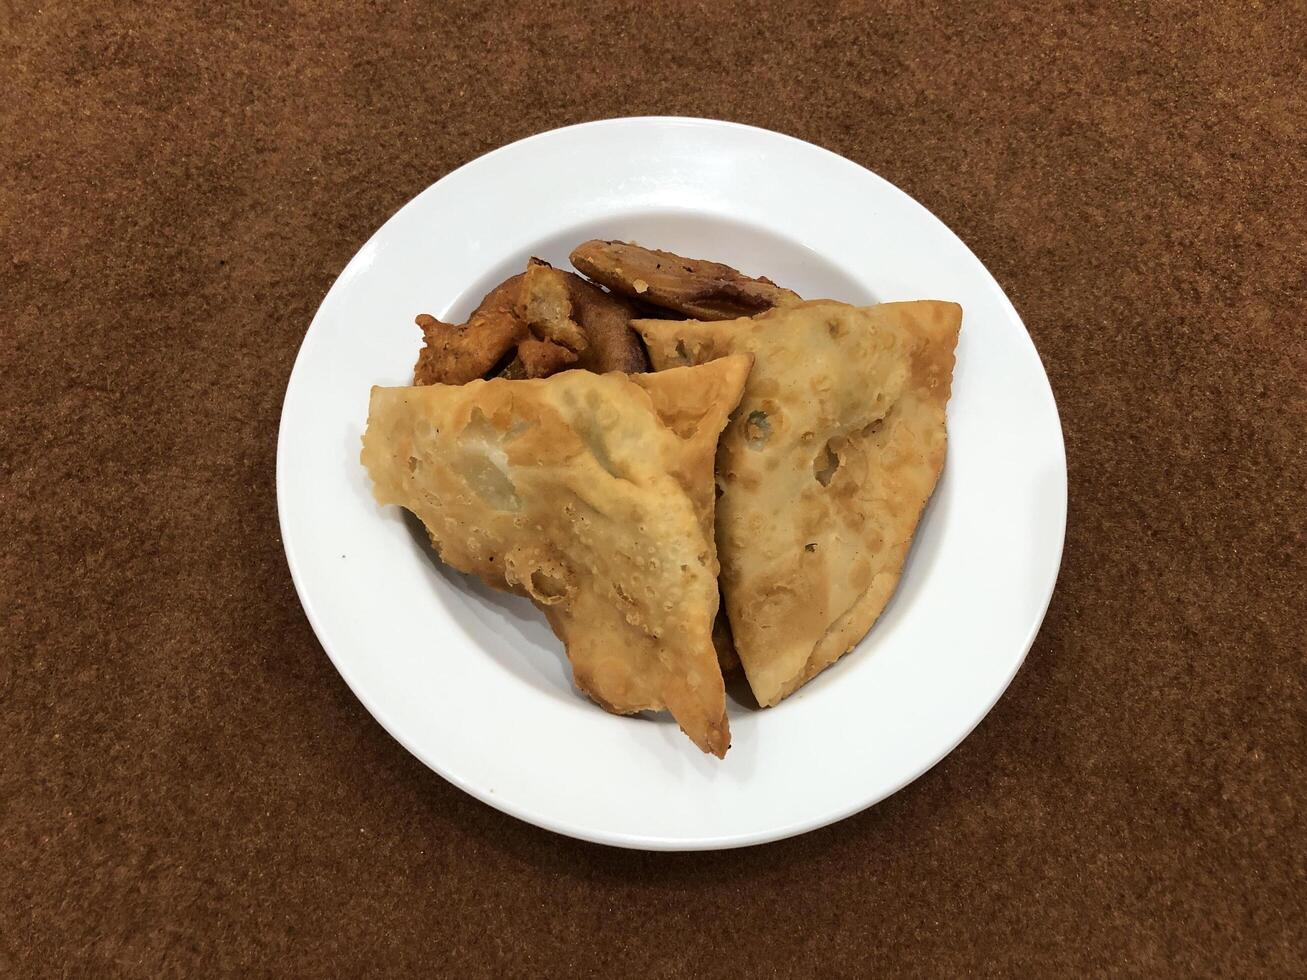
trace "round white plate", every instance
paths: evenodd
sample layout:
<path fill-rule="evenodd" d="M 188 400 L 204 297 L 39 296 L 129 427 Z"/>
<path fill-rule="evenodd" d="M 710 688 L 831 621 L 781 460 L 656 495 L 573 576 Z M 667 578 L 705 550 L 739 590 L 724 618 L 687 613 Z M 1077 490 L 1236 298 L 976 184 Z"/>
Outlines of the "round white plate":
<path fill-rule="evenodd" d="M 277 475 L 280 522 L 290 568 L 308 619 L 343 678 L 388 732 L 441 776 L 494 807 L 553 831 L 607 844 L 654 849 L 718 849 L 774 840 L 826 825 L 877 802 L 931 768 L 981 720 L 1012 679 L 1035 636 L 1054 586 L 1066 524 L 1066 466 L 1058 414 L 1042 364 L 1015 310 L 982 264 L 936 217 L 886 181 L 835 154 L 783 135 L 721 121 L 632 117 L 555 130 L 503 147 L 443 177 L 396 213 L 353 258 L 328 293 L 308 330 L 288 385 L 280 428 Z M 668 718 L 610 716 L 573 690 L 563 648 L 528 602 L 490 590 L 436 563 L 411 517 L 374 503 L 359 452 L 371 386 L 408 384 L 421 337 L 412 320 L 421 311 L 460 323 L 488 289 L 538 256 L 565 267 L 571 246 L 594 237 L 620 239 L 722 261 L 813 296 L 861 303 L 929 298 L 958 301 L 965 310 L 949 417 L 950 444 L 945 471 L 920 527 L 896 596 L 860 647 L 774 709 L 759 710 L 729 701 L 733 745 L 724 762 L 700 753 Z"/>

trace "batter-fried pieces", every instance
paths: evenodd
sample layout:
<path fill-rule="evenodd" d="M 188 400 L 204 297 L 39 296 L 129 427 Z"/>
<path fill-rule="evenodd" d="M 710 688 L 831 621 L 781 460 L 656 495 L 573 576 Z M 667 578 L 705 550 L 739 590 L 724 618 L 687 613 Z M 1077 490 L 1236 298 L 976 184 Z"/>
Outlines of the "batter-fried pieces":
<path fill-rule="evenodd" d="M 586 333 L 573 319 L 573 306 L 569 293 L 569 285 L 563 273 L 538 259 L 532 258 L 520 284 L 513 310 L 538 338 L 560 345 L 575 353 L 584 351 L 590 346 Z"/>
<path fill-rule="evenodd" d="M 520 342 L 517 349 L 516 364 L 520 365 L 522 371 L 521 376 L 528 379 L 547 377 L 575 363 L 578 356 L 572 351 L 558 343 L 531 338 Z M 506 370 L 504 376 L 508 377 L 512 372 Z"/>
<path fill-rule="evenodd" d="M 471 320 L 461 326 L 444 323 L 427 314 L 421 314 L 415 319 L 423 334 L 425 343 L 414 369 L 414 383 L 420 385 L 441 384 L 461 384 L 482 377 L 493 369 L 526 334 L 525 327 L 514 317 L 497 316 Z"/>
<path fill-rule="evenodd" d="M 482 377 L 499 376 L 511 379 L 541 378 L 573 366 L 599 374 L 614 371 L 637 373 L 650 370 L 642 341 L 629 325 L 637 309 L 622 297 L 609 294 L 576 274 L 555 269 L 539 259 L 532 259 L 526 272 L 507 279 L 492 290 L 463 325 L 449 325 L 423 313 L 417 320 L 426 340 L 414 370 L 414 385 L 463 384 Z"/>
<path fill-rule="evenodd" d="M 680 256 L 670 252 L 649 249 L 618 241 L 591 240 L 579 245 L 569 256 L 573 265 L 591 279 L 628 298 L 653 304 L 699 320 L 724 320 L 753 315 L 775 307 L 786 306 L 800 301 L 800 296 L 764 278 L 752 278 L 725 264 Z"/>
<path fill-rule="evenodd" d="M 622 297 L 606 292 L 579 276 L 564 272 L 575 318 L 583 327 L 590 341 L 590 347 L 580 355 L 577 366 L 597 373 L 616 371 L 627 373 L 644 373 L 651 369 L 642 339 L 630 324 L 636 313 L 634 306 Z"/>

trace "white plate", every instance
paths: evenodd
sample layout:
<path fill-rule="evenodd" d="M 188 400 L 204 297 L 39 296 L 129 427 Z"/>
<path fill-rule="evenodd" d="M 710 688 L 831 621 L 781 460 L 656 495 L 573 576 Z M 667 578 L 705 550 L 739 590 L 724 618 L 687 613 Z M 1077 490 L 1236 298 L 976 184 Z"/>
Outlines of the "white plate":
<path fill-rule="evenodd" d="M 547 132 L 495 151 L 440 179 L 394 215 L 353 258 L 330 290 L 307 333 L 287 387 L 278 446 L 278 505 L 288 562 L 307 616 L 343 678 L 388 732 L 439 774 L 495 808 L 554 831 L 607 844 L 656 849 L 710 849 L 772 841 L 836 821 L 886 797 L 937 763 L 984 717 L 1018 669 L 1043 617 L 1059 567 L 1066 515 L 1066 466 L 1058 415 L 1038 354 L 1010 302 L 976 257 L 940 221 L 888 182 L 827 150 L 772 132 L 709 120 L 634 117 Z M 417 527 L 396 508 L 376 507 L 358 457 L 370 386 L 407 384 L 420 342 L 415 313 L 461 322 L 484 293 L 535 255 L 565 266 L 570 246 L 590 238 L 618 238 L 726 262 L 813 296 L 863 303 L 928 298 L 958 301 L 965 310 L 949 417 L 949 453 L 943 477 L 921 524 L 897 594 L 860 647 L 777 707 L 760 712 L 729 703 L 733 745 L 724 762 L 700 753 L 666 716 L 623 718 L 607 714 L 575 692 L 561 647 L 529 602 L 493 592 L 433 562 Z"/>

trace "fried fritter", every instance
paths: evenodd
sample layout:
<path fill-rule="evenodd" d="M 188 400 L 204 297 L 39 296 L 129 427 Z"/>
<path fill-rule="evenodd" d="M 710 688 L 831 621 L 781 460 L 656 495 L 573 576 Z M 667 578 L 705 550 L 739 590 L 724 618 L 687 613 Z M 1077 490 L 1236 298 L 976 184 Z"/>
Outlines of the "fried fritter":
<path fill-rule="evenodd" d="M 531 338 L 520 342 L 517 349 L 517 362 L 521 365 L 523 378 L 532 379 L 547 377 L 564 369 L 577 361 L 577 354 L 558 343 Z"/>
<path fill-rule="evenodd" d="M 604 291 L 576 274 L 564 272 L 575 319 L 585 331 L 591 345 L 579 356 L 577 367 L 598 373 L 617 371 L 627 373 L 643 373 L 651 369 L 643 341 L 631 325 L 635 312 L 633 306 L 622 297 Z"/>
<path fill-rule="evenodd" d="M 559 270 L 533 257 L 527 271 L 511 277 L 493 288 L 463 325 L 448 325 L 424 313 L 417 318 L 426 340 L 414 370 L 414 385 L 459 384 L 489 376 L 519 379 L 542 377 L 572 367 L 598 373 L 612 372 L 637 373 L 649 371 L 649 361 L 639 335 L 629 326 L 637 308 L 623 298 L 608 293 L 576 274 Z"/>
<path fill-rule="evenodd" d="M 586 333 L 573 319 L 573 307 L 565 274 L 539 259 L 532 258 L 518 288 L 514 311 L 539 339 L 559 345 L 574 353 L 584 352 L 590 346 Z"/>
<path fill-rule="evenodd" d="M 534 331 L 578 352 L 576 367 L 598 373 L 614 371 L 637 373 L 648 371 L 649 365 L 642 341 L 629 324 L 637 313 L 637 306 L 624 298 L 607 292 L 574 273 L 558 270 L 538 258 L 532 258 L 520 289 L 517 308 L 520 312 L 532 308 L 536 320 L 526 317 Z M 573 324 L 580 326 L 585 346 L 575 346 L 566 339 Z M 536 321 L 546 324 L 537 329 Z"/>
<path fill-rule="evenodd" d="M 427 314 L 420 314 L 415 321 L 422 330 L 425 343 L 414 369 L 414 383 L 419 385 L 442 384 L 462 384 L 481 377 L 491 370 L 511 351 L 525 333 L 525 327 L 515 318 L 498 316 L 472 320 L 462 325 L 446 324 Z"/>
<path fill-rule="evenodd" d="M 513 313 L 514 308 L 525 273 L 518 273 L 501 282 L 488 293 L 473 312 L 470 319 L 486 316 L 500 316 Z"/>
<path fill-rule="evenodd" d="M 590 240 L 576 247 L 570 257 L 572 264 L 589 278 L 630 299 L 650 303 L 698 320 L 721 320 L 753 315 L 775 307 L 791 305 L 801 300 L 796 293 L 778 286 L 766 278 L 752 278 L 727 265 L 706 260 L 688 258 L 669 252 L 649 249 L 618 241 Z"/>
<path fill-rule="evenodd" d="M 501 283 L 486 296 L 464 325 L 446 324 L 427 314 L 420 314 L 415 321 L 422 330 L 425 343 L 414 368 L 414 385 L 447 384 L 459 385 L 485 376 L 510 355 L 518 343 L 529 336 L 527 328 L 512 308 L 524 275 L 519 274 Z"/>

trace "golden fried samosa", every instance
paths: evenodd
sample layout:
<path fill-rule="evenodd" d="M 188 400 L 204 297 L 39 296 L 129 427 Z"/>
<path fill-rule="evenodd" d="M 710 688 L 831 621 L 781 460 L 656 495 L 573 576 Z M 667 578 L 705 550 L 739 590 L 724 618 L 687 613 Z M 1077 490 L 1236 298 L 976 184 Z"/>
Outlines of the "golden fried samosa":
<path fill-rule="evenodd" d="M 772 706 L 855 646 L 877 619 L 896 586 L 916 524 L 942 470 L 946 444 L 945 408 L 949 395 L 962 310 L 956 304 L 926 301 L 857 308 L 827 300 L 773 310 L 753 318 L 713 322 L 638 320 L 633 324 L 644 338 L 656 371 L 748 352 L 756 358 L 738 411 L 718 443 L 716 532 L 725 605 L 738 654 L 758 703 Z"/>
<path fill-rule="evenodd" d="M 531 596 L 567 648 L 576 687 L 615 714 L 667 709 L 697 746 L 720 757 L 730 745 L 723 682 L 711 634 L 719 600 L 713 527 L 714 499 L 713 465 L 717 439 L 741 395 L 752 358 L 742 355 L 654 375 L 595 374 L 574 369 L 544 379 L 475 381 L 458 387 L 373 388 L 362 454 L 379 503 L 405 506 L 422 520 L 442 561 L 495 587 Z"/>

